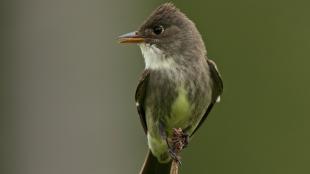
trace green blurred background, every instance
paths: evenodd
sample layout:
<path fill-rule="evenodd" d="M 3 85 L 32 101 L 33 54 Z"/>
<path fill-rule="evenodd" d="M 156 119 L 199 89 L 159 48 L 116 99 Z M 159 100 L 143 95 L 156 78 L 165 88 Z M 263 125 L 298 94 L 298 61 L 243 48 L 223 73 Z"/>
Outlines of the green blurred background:
<path fill-rule="evenodd" d="M 0 174 L 101 174 L 138 173 L 148 147 L 139 121 L 134 102 L 134 94 L 139 75 L 145 66 L 138 46 L 122 46 L 116 43 L 116 36 L 136 29 L 155 7 L 165 1 L 150 1 L 134 0 L 130 1 L 80 0 L 13 0 L 1 2 L 1 55 L 0 59 L 1 85 L 0 89 L 1 103 Z M 216 61 L 222 73 L 225 88 L 221 103 L 216 106 L 206 122 L 192 140 L 189 147 L 182 153 L 183 163 L 180 173 L 237 174 L 306 174 L 310 173 L 310 114 L 309 107 L 310 87 L 309 70 L 310 56 L 310 19 L 309 1 L 255 0 L 210 0 L 206 1 L 172 1 L 196 23 L 206 43 L 209 57 Z"/>

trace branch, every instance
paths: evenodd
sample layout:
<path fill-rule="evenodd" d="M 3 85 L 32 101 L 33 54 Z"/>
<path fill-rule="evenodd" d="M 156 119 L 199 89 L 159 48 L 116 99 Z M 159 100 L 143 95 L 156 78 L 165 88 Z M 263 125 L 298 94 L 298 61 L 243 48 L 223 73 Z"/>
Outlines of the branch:
<path fill-rule="evenodd" d="M 170 172 L 170 174 L 178 174 L 179 168 L 179 162 L 175 160 L 173 160 Z"/>

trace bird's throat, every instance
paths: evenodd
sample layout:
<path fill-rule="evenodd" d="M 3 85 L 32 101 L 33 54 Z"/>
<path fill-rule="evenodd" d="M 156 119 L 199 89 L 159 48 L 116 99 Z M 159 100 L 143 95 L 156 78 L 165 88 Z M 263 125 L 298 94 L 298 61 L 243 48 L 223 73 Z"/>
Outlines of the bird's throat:
<path fill-rule="evenodd" d="M 156 45 L 152 45 L 143 43 L 139 45 L 141 49 L 141 51 L 145 61 L 145 69 L 169 69 L 175 67 L 176 63 L 173 57 L 169 57 L 165 55 L 163 51 L 156 47 Z"/>

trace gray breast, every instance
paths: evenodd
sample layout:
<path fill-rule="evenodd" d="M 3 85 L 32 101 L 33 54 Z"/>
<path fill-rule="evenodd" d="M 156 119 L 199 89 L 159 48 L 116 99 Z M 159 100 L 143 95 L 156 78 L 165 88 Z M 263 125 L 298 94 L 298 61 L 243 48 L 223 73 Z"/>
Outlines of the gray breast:
<path fill-rule="evenodd" d="M 209 79 L 209 75 L 208 68 L 204 65 L 198 64 L 197 66 L 189 67 L 184 66 L 180 66 L 168 69 L 162 69 L 150 70 L 150 77 L 146 95 L 147 95 L 145 103 L 146 107 L 149 107 L 152 111 L 152 117 L 156 120 L 160 120 L 164 117 L 169 117 L 171 112 L 171 106 L 178 96 L 178 88 L 182 86 L 186 90 L 189 103 L 192 105 L 193 109 L 192 116 L 188 119 L 192 119 L 188 122 L 191 124 L 194 123 L 194 125 L 199 122 L 201 118 L 206 110 L 211 100 L 211 91 Z"/>

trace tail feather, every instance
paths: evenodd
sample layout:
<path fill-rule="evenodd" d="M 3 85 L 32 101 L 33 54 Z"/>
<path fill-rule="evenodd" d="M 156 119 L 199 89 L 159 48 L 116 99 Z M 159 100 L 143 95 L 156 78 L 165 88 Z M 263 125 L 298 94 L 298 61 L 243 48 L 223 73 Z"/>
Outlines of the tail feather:
<path fill-rule="evenodd" d="M 168 174 L 170 173 L 170 169 L 171 167 L 172 161 L 171 161 L 167 163 L 159 163 L 157 159 L 149 150 L 146 157 L 145 161 L 141 169 L 140 174 Z"/>

